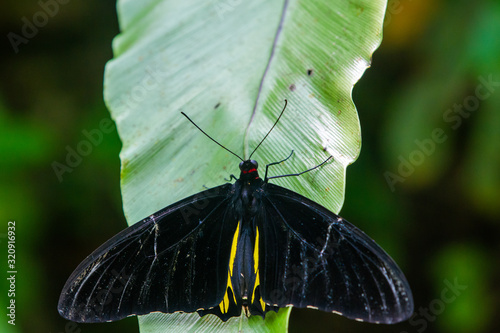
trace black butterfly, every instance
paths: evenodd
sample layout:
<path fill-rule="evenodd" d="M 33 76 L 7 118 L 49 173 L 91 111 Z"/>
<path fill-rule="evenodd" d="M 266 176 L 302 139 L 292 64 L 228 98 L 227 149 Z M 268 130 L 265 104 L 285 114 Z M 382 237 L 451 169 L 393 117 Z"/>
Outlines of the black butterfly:
<path fill-rule="evenodd" d="M 338 313 L 352 319 L 380 323 L 395 323 L 406 319 L 413 313 L 413 299 L 408 283 L 398 266 L 371 238 L 342 218 L 316 203 L 288 189 L 269 183 L 270 179 L 287 176 L 296 176 L 315 169 L 328 161 L 298 174 L 267 177 L 268 167 L 286 160 L 267 165 L 264 179 L 259 177 L 257 162 L 251 159 L 240 162 L 240 177 L 233 184 L 229 183 L 190 196 L 155 213 L 120 232 L 97 249 L 78 266 L 66 283 L 60 297 L 58 308 L 60 315 L 75 322 L 97 322 L 114 321 L 133 315 L 142 315 L 154 312 L 197 312 L 201 315 L 214 314 L 224 321 L 242 314 L 264 316 L 269 311 L 289 306 L 311 308 Z"/>

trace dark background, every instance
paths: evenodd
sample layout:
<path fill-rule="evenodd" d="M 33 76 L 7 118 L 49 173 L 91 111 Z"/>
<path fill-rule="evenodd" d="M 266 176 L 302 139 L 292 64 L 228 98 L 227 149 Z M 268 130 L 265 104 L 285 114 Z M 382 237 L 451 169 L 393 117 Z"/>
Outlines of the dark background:
<path fill-rule="evenodd" d="M 386 19 L 384 41 L 374 55 L 372 65 L 352 91 L 361 122 L 363 145 L 359 159 L 348 168 L 345 204 L 341 214 L 369 234 L 391 254 L 406 273 L 414 293 L 416 315 L 408 322 L 392 326 L 365 324 L 313 310 L 292 310 L 290 332 L 499 332 L 500 325 L 494 316 L 500 309 L 499 269 L 500 193 L 500 85 L 484 85 L 484 81 L 500 82 L 500 5 L 498 1 L 456 1 L 404 0 L 391 2 Z M 0 246 L 6 254 L 7 221 L 16 220 L 17 277 L 16 292 L 16 327 L 8 325 L 6 317 L 0 318 L 0 331 L 5 332 L 137 332 L 136 318 L 130 318 L 119 322 L 94 325 L 72 324 L 59 317 L 56 309 L 58 297 L 65 280 L 83 258 L 126 225 L 122 212 L 119 186 L 120 164 L 119 160 L 120 142 L 116 132 L 104 133 L 102 138 L 77 165 L 59 179 L 53 169 L 53 162 L 65 163 L 67 153 L 86 138 L 84 132 L 99 128 L 101 120 L 110 118 L 102 99 L 104 64 L 112 57 L 111 40 L 119 32 L 114 1 L 73 1 L 60 5 L 59 11 L 15 52 L 7 37 L 10 31 L 20 35 L 24 17 L 31 19 L 42 8 L 36 1 L 10 1 L 3 3 L 0 18 L 2 40 L 0 72 Z M 7 307 L 6 278 L 0 280 L 1 308 Z M 441 129 L 446 139 L 430 142 L 435 129 Z M 399 178 L 392 183 L 387 181 L 388 171 Z M 489 95 L 479 100 L 477 91 Z M 1 255 L 0 265 L 6 267 L 5 257 Z"/>

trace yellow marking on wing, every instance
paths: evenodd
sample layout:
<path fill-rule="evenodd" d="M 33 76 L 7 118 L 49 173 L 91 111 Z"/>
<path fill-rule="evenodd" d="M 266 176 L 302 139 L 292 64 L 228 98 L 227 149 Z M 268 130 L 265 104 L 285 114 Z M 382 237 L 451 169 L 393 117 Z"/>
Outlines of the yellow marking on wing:
<path fill-rule="evenodd" d="M 229 265 L 230 275 L 232 276 L 235 258 L 237 247 L 239 233 L 240 221 L 238 221 L 237 229 L 236 230 L 233 237 L 232 245 L 231 249 Z"/>
<path fill-rule="evenodd" d="M 253 293 L 252 291 L 251 303 L 253 303 L 255 296 L 256 289 L 259 284 L 260 284 L 260 278 L 258 272 L 257 273 L 256 278 L 254 286 Z"/>
<path fill-rule="evenodd" d="M 223 299 L 219 305 L 222 314 L 224 314 L 228 312 L 230 302 L 229 301 L 228 288 L 231 290 L 235 304 L 237 303 L 236 298 L 234 292 L 234 287 L 233 289 L 231 278 L 233 273 L 233 269 L 235 258 L 239 236 L 239 231 L 240 221 L 239 221 L 235 232 L 233 238 L 230 255 L 228 275 L 227 279 L 227 283 L 226 292 Z"/>
<path fill-rule="evenodd" d="M 231 277 L 228 271 L 228 281 L 226 289 L 226 293 L 224 295 L 223 299 L 219 305 L 222 314 L 223 313 L 224 314 L 228 312 L 230 301 L 229 303 L 228 287 L 232 291 L 235 302 L 236 304 L 236 301 L 234 293 L 232 286 Z"/>
<path fill-rule="evenodd" d="M 256 234 L 254 246 L 254 256 L 253 254 L 254 262 L 254 271 L 256 275 L 256 277 L 253 290 L 251 299 L 251 303 L 253 303 L 254 302 L 256 289 L 260 284 L 259 263 L 259 230 L 257 226 L 256 230 Z M 265 311 L 265 302 L 260 297 L 259 301 L 263 311 L 264 309 Z"/>
<path fill-rule="evenodd" d="M 263 312 L 265 309 L 266 304 L 265 303 L 262 299 L 261 297 L 260 300 L 259 299 Z"/>
<path fill-rule="evenodd" d="M 258 252 L 259 246 L 258 248 L 259 242 L 259 230 L 257 226 L 256 229 L 256 236 L 254 246 L 254 272 L 258 273 L 257 272 L 258 270 L 259 254 L 259 250 Z"/>

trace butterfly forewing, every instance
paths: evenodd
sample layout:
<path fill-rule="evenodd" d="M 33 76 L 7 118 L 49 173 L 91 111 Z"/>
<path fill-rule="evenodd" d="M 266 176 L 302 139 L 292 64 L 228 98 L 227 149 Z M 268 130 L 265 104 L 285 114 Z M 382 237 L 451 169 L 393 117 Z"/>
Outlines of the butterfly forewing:
<path fill-rule="evenodd" d="M 116 235 L 101 246 L 82 262 L 72 274 L 62 291 L 58 308 L 61 315 L 70 320 L 80 322 L 99 322 L 116 320 L 132 315 L 139 315 L 157 311 L 168 313 L 179 311 L 193 312 L 199 309 L 217 306 L 226 291 L 226 280 L 232 237 L 236 228 L 237 220 L 227 203 L 232 184 L 225 184 L 182 200 L 140 221 Z"/>
<path fill-rule="evenodd" d="M 338 312 L 349 318 L 372 322 L 390 323 L 402 321 L 410 316 L 413 310 L 413 302 L 410 288 L 403 274 L 396 264 L 372 239 L 348 222 L 314 202 L 294 192 L 273 184 L 264 184 L 262 226 L 264 230 L 260 247 L 262 253 L 260 266 L 262 279 L 261 290 L 263 300 L 267 303 L 281 307 L 288 306 L 317 308 L 324 311 Z"/>

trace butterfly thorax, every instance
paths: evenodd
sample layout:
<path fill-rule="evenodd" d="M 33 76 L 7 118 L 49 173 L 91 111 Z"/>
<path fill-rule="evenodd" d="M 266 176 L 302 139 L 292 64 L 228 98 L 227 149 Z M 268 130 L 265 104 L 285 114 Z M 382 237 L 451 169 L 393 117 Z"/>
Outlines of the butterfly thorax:
<path fill-rule="evenodd" d="M 261 189 L 264 182 L 259 176 L 257 169 L 258 169 L 258 163 L 254 159 L 240 162 L 240 177 L 234 185 L 235 187 L 235 200 L 241 199 L 241 209 L 244 217 L 252 218 L 257 212 L 259 205 L 260 194 L 262 191 Z"/>

